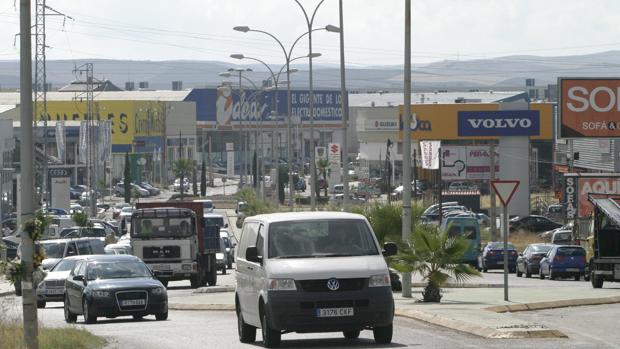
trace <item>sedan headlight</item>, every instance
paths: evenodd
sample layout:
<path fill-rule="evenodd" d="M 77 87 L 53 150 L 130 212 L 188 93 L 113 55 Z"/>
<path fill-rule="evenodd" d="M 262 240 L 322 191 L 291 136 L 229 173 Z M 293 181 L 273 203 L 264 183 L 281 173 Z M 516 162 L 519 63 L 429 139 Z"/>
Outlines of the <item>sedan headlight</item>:
<path fill-rule="evenodd" d="M 269 279 L 268 282 L 268 290 L 273 291 L 294 291 L 296 290 L 295 281 L 292 279 Z"/>
<path fill-rule="evenodd" d="M 387 287 L 391 286 L 391 280 L 389 274 L 380 274 L 378 275 L 374 275 L 369 278 L 369 287 Z"/>
<path fill-rule="evenodd" d="M 92 294 L 94 297 L 101 298 L 105 298 L 110 296 L 110 292 L 108 291 L 93 291 Z"/>
<path fill-rule="evenodd" d="M 160 296 L 165 294 L 166 293 L 166 289 L 162 287 L 159 287 L 151 289 L 151 294 L 153 295 Z"/>

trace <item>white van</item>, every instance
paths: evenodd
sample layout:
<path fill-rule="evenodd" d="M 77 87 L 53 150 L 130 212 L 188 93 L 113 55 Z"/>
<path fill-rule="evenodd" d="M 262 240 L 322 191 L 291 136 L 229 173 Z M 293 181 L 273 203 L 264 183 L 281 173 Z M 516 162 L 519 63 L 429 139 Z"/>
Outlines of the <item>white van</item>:
<path fill-rule="evenodd" d="M 394 306 L 389 273 L 384 257 L 396 254 L 396 244 L 387 243 L 381 248 L 367 220 L 361 215 L 339 212 L 290 212 L 247 217 L 244 223 L 236 260 L 236 272 L 237 285 L 235 299 L 240 341 L 244 343 L 255 342 L 256 328 L 261 328 L 264 347 L 279 347 L 282 332 L 329 332 L 342 331 L 345 338 L 357 338 L 361 330 L 372 329 L 376 343 L 391 343 Z"/>

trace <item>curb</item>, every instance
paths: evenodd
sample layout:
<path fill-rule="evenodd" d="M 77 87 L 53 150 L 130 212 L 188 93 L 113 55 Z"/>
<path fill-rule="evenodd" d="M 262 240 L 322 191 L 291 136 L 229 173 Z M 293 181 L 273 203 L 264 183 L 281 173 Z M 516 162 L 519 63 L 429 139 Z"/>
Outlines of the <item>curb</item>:
<path fill-rule="evenodd" d="M 227 286 L 219 286 L 201 287 L 196 289 L 191 292 L 194 293 L 199 293 L 197 294 L 206 293 L 217 293 L 234 292 L 235 290 L 235 286 L 229 285 L 225 285 Z"/>
<path fill-rule="evenodd" d="M 0 297 L 3 297 L 13 295 L 15 294 L 15 291 L 8 291 L 6 292 L 0 292 Z"/>
<path fill-rule="evenodd" d="M 556 301 L 542 302 L 527 303 L 511 305 L 494 306 L 483 309 L 485 310 L 500 313 L 513 312 L 528 311 L 549 309 L 580 306 L 600 305 L 609 304 L 620 303 L 620 296 L 615 296 L 611 297 L 592 298 L 580 299 L 576 299 Z"/>
<path fill-rule="evenodd" d="M 172 303 L 168 303 L 168 310 L 195 311 L 235 311 L 235 304 L 190 304 Z"/>
<path fill-rule="evenodd" d="M 538 326 L 534 326 L 530 329 L 526 328 L 494 328 L 475 324 L 414 310 L 402 310 L 396 309 L 395 315 L 425 322 L 451 329 L 471 334 L 490 339 L 513 339 L 536 338 L 567 338 L 568 336 L 559 331 Z"/>
<path fill-rule="evenodd" d="M 448 283 L 441 287 L 444 288 L 503 288 L 503 284 L 474 284 Z M 415 282 L 417 283 L 412 283 L 412 288 L 423 288 L 427 286 L 427 283 L 421 282 Z"/>

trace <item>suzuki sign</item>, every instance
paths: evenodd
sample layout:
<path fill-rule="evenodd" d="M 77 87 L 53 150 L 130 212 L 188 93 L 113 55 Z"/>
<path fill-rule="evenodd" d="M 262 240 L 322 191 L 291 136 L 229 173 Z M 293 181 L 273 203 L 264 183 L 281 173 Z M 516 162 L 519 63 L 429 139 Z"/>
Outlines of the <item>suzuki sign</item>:
<path fill-rule="evenodd" d="M 540 115 L 539 111 L 533 110 L 509 110 L 505 111 L 458 111 L 458 135 L 462 137 L 475 136 L 536 136 L 540 135 Z"/>
<path fill-rule="evenodd" d="M 608 137 L 620 137 L 620 78 L 558 78 L 559 94 L 559 136 L 563 138 Z"/>

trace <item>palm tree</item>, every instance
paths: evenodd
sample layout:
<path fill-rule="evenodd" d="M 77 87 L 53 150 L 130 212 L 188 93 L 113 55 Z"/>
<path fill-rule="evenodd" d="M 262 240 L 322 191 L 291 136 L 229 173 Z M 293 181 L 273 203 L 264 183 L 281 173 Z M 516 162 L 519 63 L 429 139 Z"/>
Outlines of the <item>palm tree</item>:
<path fill-rule="evenodd" d="M 326 174 L 327 172 L 328 167 L 329 169 L 330 164 L 328 159 L 322 159 L 324 158 L 317 160 L 317 166 L 319 171 L 323 178 L 326 184 L 327 182 Z M 326 197 L 328 196 L 327 191 L 327 185 L 326 185 L 324 190 L 325 194 L 325 198 Z M 317 187 L 317 191 L 316 189 L 317 197 L 321 196 L 320 195 L 320 191 L 318 189 L 318 184 Z"/>
<path fill-rule="evenodd" d="M 174 162 L 173 170 L 177 178 L 179 178 L 180 184 L 180 196 L 182 201 L 184 198 L 184 189 L 185 191 L 184 182 L 184 178 L 187 178 L 192 172 L 193 168 L 193 164 L 191 160 L 186 158 L 181 158 Z"/>
<path fill-rule="evenodd" d="M 462 263 L 464 254 L 472 247 L 464 237 L 450 237 L 446 231 L 438 231 L 434 228 L 423 225 L 417 225 L 412 233 L 411 244 L 402 244 L 397 255 L 392 258 L 392 266 L 402 272 L 419 272 L 427 283 L 422 294 L 424 302 L 441 302 L 441 288 L 451 276 L 461 283 L 473 276 L 480 276 L 479 272 L 472 266 Z"/>

